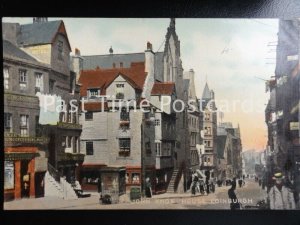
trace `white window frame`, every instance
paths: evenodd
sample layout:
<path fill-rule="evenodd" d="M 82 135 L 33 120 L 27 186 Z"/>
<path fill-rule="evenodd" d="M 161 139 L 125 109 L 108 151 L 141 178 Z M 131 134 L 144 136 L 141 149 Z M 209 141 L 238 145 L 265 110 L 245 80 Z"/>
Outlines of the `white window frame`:
<path fill-rule="evenodd" d="M 28 136 L 29 134 L 29 115 L 21 114 L 20 117 L 20 132 L 21 136 Z"/>
<path fill-rule="evenodd" d="M 36 72 L 35 75 L 35 87 L 40 89 L 41 94 L 42 93 L 44 88 L 43 77 L 44 77 L 42 73 L 38 72 Z"/>
<path fill-rule="evenodd" d="M 27 74 L 27 70 L 23 69 L 19 69 L 19 83 L 21 88 L 25 88 L 27 87 L 28 79 Z"/>
<path fill-rule="evenodd" d="M 6 90 L 9 89 L 9 67 L 5 66 L 3 68 L 4 82 L 4 87 Z"/>

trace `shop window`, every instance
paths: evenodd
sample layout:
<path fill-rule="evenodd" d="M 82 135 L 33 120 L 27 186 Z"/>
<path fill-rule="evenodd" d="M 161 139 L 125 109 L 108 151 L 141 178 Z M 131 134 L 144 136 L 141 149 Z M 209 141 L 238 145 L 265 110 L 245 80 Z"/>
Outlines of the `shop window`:
<path fill-rule="evenodd" d="M 131 142 L 130 138 L 120 138 L 119 141 L 119 156 L 126 157 L 130 156 L 130 146 Z"/>
<path fill-rule="evenodd" d="M 93 142 L 86 142 L 86 155 L 94 155 L 94 153 Z"/>
<path fill-rule="evenodd" d="M 12 161 L 4 161 L 4 188 L 5 190 L 10 189 L 14 189 L 14 162 Z"/>
<path fill-rule="evenodd" d="M 131 182 L 133 184 L 140 184 L 140 173 L 132 173 L 131 176 L 132 177 Z"/>

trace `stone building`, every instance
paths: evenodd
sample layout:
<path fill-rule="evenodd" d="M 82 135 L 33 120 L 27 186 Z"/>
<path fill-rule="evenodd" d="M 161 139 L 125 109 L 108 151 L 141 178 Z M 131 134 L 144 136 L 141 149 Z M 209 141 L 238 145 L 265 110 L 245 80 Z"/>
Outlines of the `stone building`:
<path fill-rule="evenodd" d="M 31 90 L 39 100 L 40 111 L 38 120 L 38 124 L 39 135 L 43 135 L 49 137 L 49 143 L 44 151 L 45 158 L 48 158 L 48 169 L 51 175 L 55 177 L 58 182 L 64 176 L 69 183 L 73 183 L 76 178 L 75 171 L 83 161 L 84 155 L 80 153 L 79 143 L 81 131 L 81 126 L 78 119 L 79 113 L 75 106 L 79 106 L 79 87 L 76 83 L 76 74 L 70 70 L 70 56 L 71 48 L 63 21 L 54 21 L 48 22 L 47 19 L 35 18 L 33 24 L 24 24 L 24 25 L 8 23 L 3 23 L 3 37 L 19 48 L 38 62 L 44 65 L 48 68 L 48 72 L 36 74 L 36 81 L 32 83 L 28 83 Z M 24 75 L 20 75 L 20 79 L 24 79 Z M 37 85 L 30 87 L 33 84 Z"/>
<path fill-rule="evenodd" d="M 203 91 L 202 99 L 200 99 L 200 106 L 203 113 L 203 120 L 201 121 L 203 125 L 204 135 L 203 141 L 204 143 L 204 151 L 202 155 L 202 162 L 201 169 L 207 171 L 206 174 L 209 172 L 211 178 L 214 178 L 215 176 L 217 160 L 216 138 L 217 136 L 217 115 L 215 101 L 214 91 L 209 89 L 207 82 Z"/>
<path fill-rule="evenodd" d="M 45 151 L 48 141 L 47 137 L 40 136 L 38 129 L 38 124 L 40 112 L 39 99 L 35 95 L 37 88 L 44 88 L 44 83 L 39 79 L 42 77 L 48 77 L 50 70 L 49 66 L 40 62 L 12 43 L 3 36 L 3 65 L 4 99 L 4 150 L 5 154 L 4 163 L 4 200 L 18 199 L 25 197 L 39 197 L 44 195 L 43 179 L 44 175 L 47 170 L 47 162 L 45 158 Z"/>
<path fill-rule="evenodd" d="M 195 169 L 200 169 L 200 161 L 199 159 L 200 155 L 200 151 L 199 147 L 201 143 L 200 128 L 201 128 L 200 123 L 202 119 L 202 114 L 199 108 L 199 103 L 197 99 L 195 86 L 194 79 L 194 73 L 193 69 L 190 69 L 190 71 L 184 73 L 184 89 L 186 101 L 189 102 L 190 100 L 190 106 L 189 106 L 187 115 L 188 117 L 188 127 L 186 136 L 189 137 L 188 144 L 189 148 L 190 148 L 188 156 L 189 156 L 188 160 L 189 170 L 191 172 L 197 170 Z M 189 177 L 191 177 L 191 174 L 189 174 Z"/>
<path fill-rule="evenodd" d="M 217 136 L 215 145 L 217 150 L 216 167 L 216 178 L 223 181 L 227 179 L 232 179 L 235 177 L 239 177 L 243 175 L 242 168 L 243 170 L 242 159 L 242 147 L 240 133 L 240 128 L 233 128 L 232 123 L 229 122 L 225 123 L 220 123 L 217 130 Z"/>
<path fill-rule="evenodd" d="M 276 53 L 276 61 L 275 76 L 266 82 L 266 91 L 270 91 L 270 98 L 265 111 L 266 115 L 266 122 L 268 129 L 268 150 L 270 159 L 269 161 L 268 171 L 271 175 L 276 170 L 280 170 L 292 181 L 300 182 L 300 177 L 298 168 L 300 163 L 300 158 L 299 151 L 300 147 L 299 142 L 299 86 L 299 46 L 300 42 L 299 35 L 299 19 L 289 20 L 280 19 L 279 24 L 278 41 Z"/>
<path fill-rule="evenodd" d="M 114 54 L 111 46 L 107 55 L 82 56 L 76 58 L 78 66 L 82 58 L 82 72 L 77 74 L 82 85 L 81 94 L 87 101 L 85 105 L 87 111 L 81 118 L 83 125 L 82 148 L 87 148 L 87 142 L 95 141 L 94 154 L 98 154 L 97 157 L 86 157 L 83 166 L 82 174 L 89 170 L 88 167 L 93 167 L 97 174 L 101 173 L 101 167 L 108 166 L 126 166 L 126 172 L 127 187 L 135 185 L 142 185 L 143 176 L 150 177 L 154 192 L 164 192 L 168 187 L 171 192 L 183 190 L 183 182 L 189 167 L 187 163 L 189 151 L 189 146 L 186 141 L 187 117 L 187 110 L 183 105 L 183 112 L 172 111 L 171 105 L 177 98 L 184 101 L 183 78 L 183 71 L 180 56 L 180 44 L 175 29 L 175 20 L 171 19 L 166 36 L 164 52 L 153 52 L 151 43 L 148 42 L 146 51 L 141 53 L 121 54 Z M 150 101 L 151 113 L 147 115 L 140 110 L 134 114 L 129 113 L 129 119 L 120 122 L 120 113 L 112 113 L 109 99 L 104 99 L 103 106 L 106 111 L 100 115 L 98 102 L 103 94 L 112 93 L 118 98 L 122 98 L 122 101 L 134 100 L 138 102 L 144 99 Z M 127 131 L 127 139 L 123 145 L 130 143 L 130 156 L 118 156 L 122 141 L 118 135 L 124 135 Z M 96 130 L 92 127 L 92 123 L 84 119 L 84 115 L 89 115 L 91 110 L 101 125 Z M 143 129 L 149 115 L 154 121 L 153 128 Z M 161 108 L 162 100 L 166 99 L 170 102 Z M 155 153 L 148 157 L 146 153 L 150 152 L 155 149 Z M 112 149 L 111 158 L 106 153 Z M 98 175 L 91 175 L 96 181 Z M 153 129 L 153 138 L 152 133 L 144 134 Z M 119 134 L 120 130 L 128 130 Z M 106 120 L 109 125 L 104 125 Z M 131 75 L 132 71 L 137 75 Z M 86 172 L 87 175 L 94 172 Z"/>

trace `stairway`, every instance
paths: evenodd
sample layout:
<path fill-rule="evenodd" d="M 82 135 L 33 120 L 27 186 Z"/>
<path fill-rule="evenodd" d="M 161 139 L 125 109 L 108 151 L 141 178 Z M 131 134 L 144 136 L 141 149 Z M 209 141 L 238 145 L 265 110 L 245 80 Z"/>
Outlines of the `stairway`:
<path fill-rule="evenodd" d="M 167 193 L 174 193 L 176 189 L 175 185 L 176 179 L 179 173 L 179 169 L 174 169 L 172 175 L 172 176 L 169 183 L 167 190 Z"/>
<path fill-rule="evenodd" d="M 58 182 L 52 177 L 48 171 L 47 171 L 45 175 L 45 196 L 53 196 L 58 197 L 64 199 L 78 199 L 78 198 L 75 192 L 70 183 L 67 182 L 64 178 L 60 177 L 60 182 Z"/>

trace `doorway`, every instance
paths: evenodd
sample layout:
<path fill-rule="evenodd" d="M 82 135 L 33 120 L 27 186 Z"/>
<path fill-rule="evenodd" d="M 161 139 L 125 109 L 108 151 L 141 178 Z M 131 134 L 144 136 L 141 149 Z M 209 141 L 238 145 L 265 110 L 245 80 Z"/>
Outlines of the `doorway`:
<path fill-rule="evenodd" d="M 28 167 L 29 161 L 27 160 L 22 160 L 21 163 L 21 197 L 24 198 L 29 198 L 30 196 L 30 174 L 28 172 Z"/>

